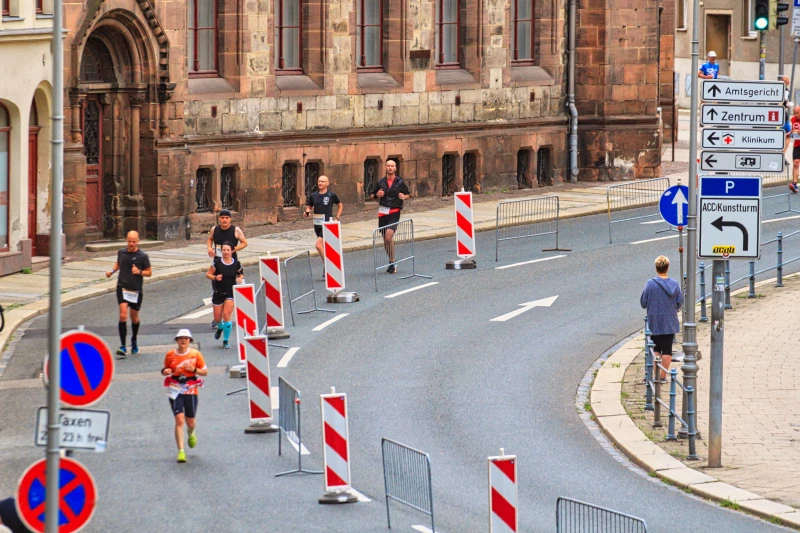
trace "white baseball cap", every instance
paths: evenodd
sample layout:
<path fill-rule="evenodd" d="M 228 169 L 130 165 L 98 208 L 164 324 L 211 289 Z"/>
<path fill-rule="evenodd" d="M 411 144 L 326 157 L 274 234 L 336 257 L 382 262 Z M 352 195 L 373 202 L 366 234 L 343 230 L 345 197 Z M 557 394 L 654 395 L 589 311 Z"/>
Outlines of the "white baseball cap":
<path fill-rule="evenodd" d="M 189 329 L 183 328 L 178 331 L 175 337 L 176 341 L 179 338 L 183 337 L 187 337 L 191 340 L 193 340 L 192 334 L 191 333 Z"/>
<path fill-rule="evenodd" d="M 717 55 L 715 51 L 709 51 L 707 55 L 707 57 L 717 57 Z"/>

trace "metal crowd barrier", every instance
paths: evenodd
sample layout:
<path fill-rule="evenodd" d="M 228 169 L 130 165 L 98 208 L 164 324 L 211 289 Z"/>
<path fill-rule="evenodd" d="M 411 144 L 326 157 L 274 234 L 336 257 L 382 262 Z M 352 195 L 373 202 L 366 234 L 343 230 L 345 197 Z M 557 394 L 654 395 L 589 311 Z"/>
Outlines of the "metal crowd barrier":
<path fill-rule="evenodd" d="M 647 533 L 647 526 L 644 520 L 633 516 L 595 505 L 563 497 L 559 497 L 557 501 L 556 517 L 557 525 L 557 533 Z"/>
<path fill-rule="evenodd" d="M 373 231 L 373 247 L 375 288 L 378 292 L 378 271 L 392 265 L 396 267 L 401 263 L 407 261 L 411 262 L 412 273 L 399 279 L 405 279 L 413 277 L 418 277 L 430 279 L 431 276 L 417 274 L 415 270 L 414 237 L 413 219 L 403 219 L 394 224 L 380 227 Z M 387 241 L 385 236 L 387 231 L 393 231 L 393 235 L 390 241 Z"/>
<path fill-rule="evenodd" d="M 334 310 L 319 308 L 316 299 L 310 253 L 306 251 L 288 258 L 284 262 L 284 271 L 286 280 L 287 294 L 293 326 L 295 325 L 294 314 L 294 303 L 310 295 L 313 297 L 313 309 L 302 311 L 298 311 L 297 314 L 306 314 L 317 311 L 336 313 Z"/>
<path fill-rule="evenodd" d="M 677 377 L 677 368 L 668 369 L 662 366 L 660 358 L 656 358 L 653 349 L 655 345 L 651 338 L 651 333 L 646 322 L 645 331 L 645 378 L 646 386 L 644 411 L 654 411 L 653 428 L 662 428 L 661 413 L 661 407 L 667 408 L 668 414 L 668 427 L 666 441 L 676 441 L 678 437 L 675 431 L 675 420 L 679 421 L 687 437 L 689 446 L 687 460 L 699 460 L 696 448 L 697 431 L 696 424 L 696 397 L 693 387 L 682 384 Z M 661 370 L 670 376 L 669 403 L 664 402 L 661 398 L 662 390 L 660 376 Z M 676 402 L 678 386 L 682 389 L 686 403 L 686 414 L 685 419 L 678 415 Z"/>
<path fill-rule="evenodd" d="M 498 261 L 500 241 L 555 235 L 555 248 L 543 250 L 548 251 L 559 250 L 559 222 L 560 208 L 558 196 L 546 196 L 544 197 L 515 200 L 507 200 L 499 202 L 496 209 L 496 237 L 495 241 L 496 255 L 496 261 Z"/>
<path fill-rule="evenodd" d="M 664 191 L 670 186 L 668 178 L 652 178 L 654 179 L 638 180 L 609 186 L 606 193 L 607 199 L 607 210 L 609 234 L 609 242 L 613 244 L 612 235 L 612 224 L 647 218 L 652 218 L 660 216 L 657 209 L 655 213 L 639 215 L 613 220 L 613 214 L 620 211 L 652 206 L 657 206 Z"/>
<path fill-rule="evenodd" d="M 776 188 L 777 193 L 766 195 L 761 194 L 764 199 L 771 198 L 776 198 L 784 196 L 787 198 L 787 207 L 783 210 L 775 212 L 775 214 L 780 214 L 789 212 L 800 213 L 800 212 L 792 207 L 792 196 L 797 194 L 789 191 L 788 186 L 792 179 L 791 170 L 791 166 L 785 162 L 784 167 L 784 172 L 780 174 L 770 174 L 762 175 L 762 190 L 772 188 Z M 779 187 L 782 187 L 783 192 L 780 192 Z"/>
<path fill-rule="evenodd" d="M 381 442 L 384 477 L 388 527 L 391 528 L 390 508 L 389 503 L 391 499 L 431 516 L 431 531 L 435 533 L 430 457 L 425 453 L 389 439 L 383 437 Z"/>
<path fill-rule="evenodd" d="M 279 455 L 282 455 L 282 440 L 281 435 L 284 436 L 297 447 L 298 455 L 298 465 L 296 469 L 283 472 L 276 474 L 276 477 L 286 475 L 297 473 L 322 474 L 322 471 L 315 471 L 303 469 L 302 464 L 302 452 L 303 448 L 301 434 L 301 407 L 300 392 L 280 376 L 279 381 L 279 416 L 278 416 L 280 432 L 278 440 Z"/>

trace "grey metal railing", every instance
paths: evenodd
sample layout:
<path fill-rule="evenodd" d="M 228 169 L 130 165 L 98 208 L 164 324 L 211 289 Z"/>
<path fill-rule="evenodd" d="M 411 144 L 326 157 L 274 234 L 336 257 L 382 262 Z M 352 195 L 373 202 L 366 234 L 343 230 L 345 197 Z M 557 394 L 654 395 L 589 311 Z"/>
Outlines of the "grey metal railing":
<path fill-rule="evenodd" d="M 276 474 L 276 477 L 286 475 L 297 473 L 320 474 L 324 472 L 303 469 L 302 464 L 302 454 L 303 448 L 301 426 L 301 406 L 300 391 L 293 386 L 281 376 L 279 379 L 279 417 L 278 415 L 280 433 L 278 440 L 278 447 L 279 455 L 282 455 L 282 436 L 284 436 L 297 447 L 298 457 L 298 465 L 296 469 L 283 472 Z"/>
<path fill-rule="evenodd" d="M 495 237 L 496 261 L 498 261 L 500 241 L 555 235 L 555 247 L 544 251 L 552 251 L 559 250 L 559 228 L 560 208 L 559 197 L 554 195 L 542 197 L 513 200 L 507 200 L 499 202 L 496 209 L 496 228 Z"/>
<path fill-rule="evenodd" d="M 647 523 L 642 519 L 623 513 L 599 506 L 568 498 L 561 497 L 557 499 L 556 511 L 557 533 L 647 533 Z"/>
<path fill-rule="evenodd" d="M 791 166 L 785 161 L 783 173 L 777 174 L 768 174 L 762 175 L 762 192 L 769 188 L 774 189 L 773 194 L 766 195 L 762 193 L 762 199 L 775 198 L 786 196 L 787 200 L 787 204 L 786 209 L 774 212 L 780 214 L 789 212 L 800 213 L 800 212 L 792 207 L 792 198 L 796 193 L 789 191 L 788 186 L 792 179 L 791 170 Z"/>
<path fill-rule="evenodd" d="M 653 213 L 630 216 L 614 219 L 614 214 L 621 211 L 653 206 L 657 206 L 663 193 L 669 186 L 669 178 L 652 178 L 654 179 L 638 180 L 609 186 L 606 191 L 609 238 L 609 243 L 613 243 L 612 232 L 612 224 L 660 216 L 657 208 Z"/>
<path fill-rule="evenodd" d="M 413 277 L 430 278 L 432 277 L 416 273 L 415 266 L 414 237 L 413 219 L 403 219 L 394 224 L 380 227 L 373 231 L 373 250 L 374 268 L 375 290 L 378 291 L 378 270 L 392 266 L 396 267 L 403 262 L 410 261 L 412 273 L 399 279 L 407 279 Z"/>
<path fill-rule="evenodd" d="M 668 369 L 661 365 L 661 359 L 656 357 L 653 349 L 656 345 L 652 340 L 650 331 L 645 318 L 646 325 L 644 330 L 645 338 L 645 403 L 644 410 L 654 412 L 653 428 L 662 428 L 661 413 L 662 406 L 667 409 L 669 419 L 666 440 L 671 441 L 678 440 L 675 431 L 675 421 L 679 421 L 687 437 L 689 447 L 687 459 L 692 460 L 699 460 L 696 448 L 697 431 L 696 406 L 696 395 L 693 387 L 684 385 L 677 377 L 677 368 Z M 682 389 L 686 403 L 686 416 L 684 420 L 678 413 L 676 403 L 678 386 Z M 662 400 L 661 371 L 670 376 L 669 403 Z"/>
<path fill-rule="evenodd" d="M 431 516 L 431 531 L 435 532 L 430 458 L 428 454 L 387 438 L 382 438 L 381 442 L 388 526 L 391 530 L 390 505 L 390 500 L 396 501 Z"/>
<path fill-rule="evenodd" d="M 294 304 L 307 296 L 311 295 L 313 300 L 313 309 L 300 311 L 296 314 L 306 314 L 318 311 L 335 313 L 334 310 L 319 308 L 316 299 L 310 253 L 306 251 L 288 258 L 284 262 L 284 270 L 291 317 L 293 326 L 295 325 L 294 314 L 295 316 Z"/>

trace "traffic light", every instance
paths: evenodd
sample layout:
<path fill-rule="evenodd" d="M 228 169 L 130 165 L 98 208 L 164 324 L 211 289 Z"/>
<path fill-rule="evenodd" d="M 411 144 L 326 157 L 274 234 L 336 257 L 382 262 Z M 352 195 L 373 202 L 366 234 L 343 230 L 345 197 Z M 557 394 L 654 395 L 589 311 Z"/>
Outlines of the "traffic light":
<path fill-rule="evenodd" d="M 777 29 L 783 25 L 788 24 L 789 20 L 787 16 L 783 16 L 782 13 L 788 11 L 789 7 L 788 3 L 779 2 L 778 0 L 770 0 L 769 5 L 769 29 Z"/>
<path fill-rule="evenodd" d="M 757 31 L 763 31 L 768 29 L 769 25 L 769 8 L 770 0 L 755 0 L 755 8 L 754 29 Z"/>

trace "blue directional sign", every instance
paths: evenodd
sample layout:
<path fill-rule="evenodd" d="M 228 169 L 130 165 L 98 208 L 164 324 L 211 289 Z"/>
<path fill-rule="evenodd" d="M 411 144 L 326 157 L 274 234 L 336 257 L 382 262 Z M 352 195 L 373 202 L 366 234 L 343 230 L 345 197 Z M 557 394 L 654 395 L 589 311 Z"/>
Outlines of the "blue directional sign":
<path fill-rule="evenodd" d="M 698 235 L 698 257 L 706 259 L 757 259 L 760 255 L 760 231 L 761 177 L 751 177 L 727 176 L 723 177 L 700 175 L 698 207 L 699 214 Z"/>
<path fill-rule="evenodd" d="M 659 204 L 660 213 L 663 219 L 669 224 L 675 226 L 683 226 L 687 224 L 689 191 L 687 186 L 681 185 L 676 185 L 667 189 L 662 195 Z"/>

